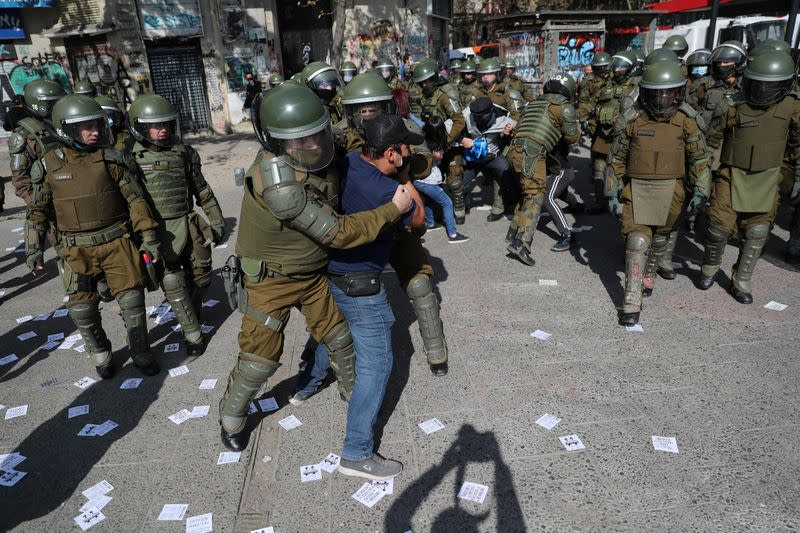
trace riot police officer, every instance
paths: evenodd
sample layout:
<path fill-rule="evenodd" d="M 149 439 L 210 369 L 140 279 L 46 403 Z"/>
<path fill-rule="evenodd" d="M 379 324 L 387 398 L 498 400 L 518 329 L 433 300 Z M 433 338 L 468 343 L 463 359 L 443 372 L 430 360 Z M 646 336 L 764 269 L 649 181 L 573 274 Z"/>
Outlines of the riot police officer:
<path fill-rule="evenodd" d="M 125 113 L 116 101 L 106 96 L 97 96 L 93 99 L 99 103 L 106 114 L 108 118 L 109 129 L 113 137 L 113 147 L 120 151 L 126 150 L 127 143 L 131 136 L 127 129 L 127 122 Z"/>
<path fill-rule="evenodd" d="M 374 67 L 380 76 L 387 84 L 391 89 L 400 88 L 406 89 L 402 81 L 397 74 L 397 70 L 396 67 L 388 57 L 380 57 Z"/>
<path fill-rule="evenodd" d="M 506 111 L 513 107 L 506 94 L 506 85 L 500 80 L 500 73 L 502 69 L 500 61 L 496 56 L 485 60 L 478 66 L 476 70 L 479 80 L 479 84 L 475 89 L 473 99 L 477 99 L 483 97 L 487 97 L 491 100 L 492 104 L 500 107 Z"/>
<path fill-rule="evenodd" d="M 700 112 L 700 103 L 705 96 L 705 94 L 714 84 L 714 79 L 711 75 L 711 50 L 705 48 L 701 48 L 692 52 L 686 59 L 686 64 L 688 71 L 688 79 L 686 89 L 686 102 Z"/>
<path fill-rule="evenodd" d="M 459 95 L 459 102 L 462 108 L 468 105 L 474 97 L 476 85 L 476 64 L 470 59 L 466 59 L 461 65 L 459 71 L 459 82 L 457 87 Z"/>
<path fill-rule="evenodd" d="M 358 74 L 358 70 L 355 64 L 349 61 L 342 62 L 339 72 L 345 86 L 351 82 L 354 77 Z"/>
<path fill-rule="evenodd" d="M 93 98 L 97 96 L 97 91 L 95 85 L 91 81 L 87 80 L 81 80 L 76 82 L 74 88 L 74 94 L 78 94 L 88 96 Z"/>
<path fill-rule="evenodd" d="M 10 166 L 12 173 L 12 182 L 16 195 L 24 201 L 27 206 L 31 206 L 31 184 L 30 169 L 34 162 L 45 154 L 48 150 L 59 146 L 59 140 L 50 126 L 50 117 L 53 106 L 62 97 L 66 94 L 63 88 L 57 82 L 41 79 L 27 83 L 23 91 L 26 105 L 30 115 L 18 121 L 18 126 L 7 141 L 10 155 Z"/>
<path fill-rule="evenodd" d="M 152 211 L 159 222 L 159 240 L 163 243 L 161 265 L 158 269 L 158 281 L 174 313 L 186 342 L 186 354 L 192 356 L 202 355 L 205 347 L 198 315 L 200 306 L 199 295 L 211 284 L 211 250 L 209 245 L 199 247 L 194 243 L 206 241 L 201 228 L 206 224 L 199 221 L 194 209 L 195 201 L 209 218 L 213 244 L 223 241 L 226 233 L 224 218 L 215 195 L 202 174 L 200 157 L 196 150 L 182 142 L 177 112 L 166 99 L 158 95 L 142 95 L 134 101 L 129 111 L 132 140 L 129 144 L 129 150 L 141 171 L 142 180 Z M 196 298 L 193 304 L 192 292 Z"/>
<path fill-rule="evenodd" d="M 652 291 L 656 266 L 665 251 L 670 232 L 674 230 L 682 211 L 686 192 L 683 180 L 688 165 L 690 182 L 694 185 L 695 196 L 690 203 L 690 209 L 694 209 L 701 194 L 707 197 L 710 181 L 710 175 L 704 135 L 697 122 L 697 114 L 692 107 L 682 101 L 686 82 L 679 65 L 672 62 L 661 62 L 645 69 L 641 82 L 638 104 L 624 110 L 615 127 L 615 140 L 609 156 L 606 183 L 611 211 L 622 218 L 622 235 L 625 240 L 625 284 L 623 306 L 619 321 L 621 325 L 633 325 L 638 323 L 641 310 L 643 282 L 648 292 Z"/>
<path fill-rule="evenodd" d="M 43 262 L 42 243 L 48 224 L 54 223 L 60 232 L 64 262 L 61 274 L 67 296 L 68 312 L 81 334 L 99 375 L 104 379 L 113 376 L 111 344 L 102 328 L 95 285 L 97 278 L 104 275 L 117 302 L 125 325 L 129 350 L 135 365 L 147 376 L 157 374 L 159 369 L 148 342 L 139 251 L 129 235 L 141 235 L 143 249 L 158 262 L 160 245 L 156 231 L 158 224 L 152 216 L 137 177 L 135 164 L 130 157 L 112 148 L 105 148 L 110 142 L 106 115 L 96 101 L 82 94 L 62 97 L 53 109 L 53 123 L 63 145 L 49 151 L 32 167 L 33 199 L 26 222 L 26 262 L 34 273 L 41 271 Z"/>
<path fill-rule="evenodd" d="M 591 64 L 591 73 L 583 79 L 579 93 L 578 104 L 576 110 L 578 118 L 581 123 L 583 129 L 583 133 L 594 137 L 596 126 L 595 109 L 598 104 L 598 97 L 602 89 L 609 83 L 610 77 L 610 72 L 611 56 L 605 52 L 597 52 L 593 58 Z M 604 195 L 601 195 L 595 199 L 598 202 L 604 201 Z"/>
<path fill-rule="evenodd" d="M 681 63 L 682 73 L 685 77 L 688 75 L 688 71 L 687 66 L 684 62 L 685 56 L 689 48 L 687 41 L 682 35 L 671 35 L 664 41 L 663 48 L 670 50 L 675 53 Z"/>
<path fill-rule="evenodd" d="M 560 73 L 546 82 L 543 88 L 543 94 L 524 108 L 514 131 L 514 136 L 506 157 L 519 181 L 523 196 L 522 202 L 517 206 L 514 218 L 508 230 L 509 243 L 507 250 L 510 256 L 530 267 L 536 263 L 530 255 L 533 236 L 540 216 L 546 190 L 548 173 L 560 171 L 554 158 L 548 157 L 562 139 L 569 144 L 577 142 L 581 134 L 576 112 L 572 102 L 576 89 L 574 80 L 569 74 Z"/>
<path fill-rule="evenodd" d="M 514 90 L 520 93 L 526 102 L 530 102 L 534 100 L 532 95 L 523 81 L 516 75 L 517 63 L 514 58 L 506 58 L 504 67 L 505 71 L 505 75 L 504 82 L 508 90 Z"/>
<path fill-rule="evenodd" d="M 284 83 L 285 80 L 284 80 L 283 76 L 277 73 L 273 73 L 269 78 L 269 87 L 272 88 L 276 87 Z"/>
<path fill-rule="evenodd" d="M 308 64 L 301 72 L 300 77 L 301 81 L 317 95 L 322 101 L 331 116 L 331 120 L 334 125 L 344 118 L 341 102 L 341 93 L 343 84 L 341 79 L 335 68 L 326 63 L 320 61 L 316 61 Z"/>
<path fill-rule="evenodd" d="M 246 174 L 236 252 L 241 261 L 243 285 L 227 282 L 227 291 L 236 288 L 238 307 L 243 316 L 239 342 L 240 351 L 237 362 L 230 374 L 220 406 L 221 439 L 224 445 L 232 450 L 242 450 L 248 442 L 244 430 L 249 404 L 260 388 L 278 368 L 284 340 L 283 332 L 293 307 L 298 307 L 305 317 L 311 335 L 327 347 L 342 397 L 348 399 L 355 378 L 353 341 L 346 322 L 331 296 L 325 274 L 329 248 L 353 247 L 374 240 L 383 228 L 397 221 L 412 205 L 409 193 L 400 184 L 393 200 L 377 209 L 346 216 L 337 216 L 330 205 L 337 197 L 338 179 L 330 115 L 317 97 L 305 87 L 287 83 L 267 93 L 260 106 L 259 121 L 253 124 L 264 149 Z"/>
<path fill-rule="evenodd" d="M 424 121 L 428 116 L 435 115 L 445 120 L 450 119 L 452 124 L 447 141 L 450 148 L 445 152 L 441 165 L 453 202 L 456 221 L 459 225 L 465 222 L 464 186 L 463 181 L 464 163 L 463 156 L 459 148 L 454 147 L 454 143 L 458 140 L 465 130 L 465 123 L 460 104 L 458 91 L 451 83 L 439 84 L 438 64 L 430 59 L 426 58 L 419 63 L 414 70 L 414 83 L 420 88 L 422 93 L 420 101 L 421 109 L 421 117 Z"/>
<path fill-rule="evenodd" d="M 789 160 L 794 163 L 794 185 L 790 194 L 791 203 L 797 204 L 800 199 L 800 145 L 792 141 L 800 136 L 800 102 L 793 90 L 796 80 L 795 64 L 787 53 L 777 51 L 761 53 L 749 63 L 743 72 L 742 93 L 744 101 L 736 102 L 720 117 L 713 122 L 709 129 L 709 145 L 715 148 L 721 145 L 720 167 L 714 182 L 699 287 L 704 290 L 710 287 L 719 268 L 728 238 L 739 230 L 743 232 L 744 239 L 740 246 L 740 254 L 731 276 L 730 292 L 737 301 L 744 304 L 752 303 L 752 275 L 770 232 L 770 228 L 777 211 L 779 184 L 781 180 L 781 165 L 788 150 Z"/>
<path fill-rule="evenodd" d="M 462 66 L 462 62 L 460 59 L 456 59 L 451 62 L 448 71 L 448 79 L 452 82 L 458 87 L 461 81 L 460 80 L 459 73 Z"/>

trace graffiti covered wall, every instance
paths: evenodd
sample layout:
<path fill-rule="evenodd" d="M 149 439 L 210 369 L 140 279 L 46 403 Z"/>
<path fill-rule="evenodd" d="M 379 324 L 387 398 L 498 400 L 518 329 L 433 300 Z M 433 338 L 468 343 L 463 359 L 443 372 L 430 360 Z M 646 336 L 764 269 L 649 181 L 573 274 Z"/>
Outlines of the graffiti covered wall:
<path fill-rule="evenodd" d="M 5 100 L 11 99 L 16 94 L 22 94 L 25 85 L 31 81 L 38 79 L 45 79 L 56 81 L 68 92 L 72 92 L 72 81 L 68 59 L 59 52 L 49 53 L 41 53 L 34 56 L 25 55 L 18 57 L 15 46 L 10 44 L 3 44 L 0 56 L 0 88 L 2 92 L 0 99 Z"/>
<path fill-rule="evenodd" d="M 349 35 L 344 42 L 342 57 L 344 61 L 350 61 L 356 64 L 363 71 L 370 67 L 372 63 L 380 57 L 387 57 L 395 61 L 399 60 L 399 51 L 398 46 L 399 36 L 393 24 L 387 20 L 379 20 L 372 23 L 369 28 L 369 33 L 358 33 Z"/>
<path fill-rule="evenodd" d="M 600 42 L 600 35 L 596 33 L 563 33 L 559 35 L 558 58 L 558 69 L 562 72 L 569 73 L 578 83 L 583 77 L 586 66 L 591 64 L 595 54 L 599 50 Z"/>
<path fill-rule="evenodd" d="M 195 36 L 203 34 L 202 22 L 199 3 L 197 0 L 138 0 L 142 30 L 147 37 L 156 37 Z"/>
<path fill-rule="evenodd" d="M 101 44 L 68 49 L 78 80 L 89 80 L 97 87 L 99 93 L 111 97 L 126 106 L 130 104 L 143 89 L 149 90 L 149 77 L 141 78 L 137 79 L 130 75 L 122 59 L 121 51 L 113 47 Z M 129 62 L 134 60 L 129 57 Z"/>
<path fill-rule="evenodd" d="M 532 83 L 540 82 L 542 75 L 542 58 L 544 54 L 544 40 L 541 32 L 522 32 L 512 34 L 502 38 L 504 45 L 506 59 L 510 58 L 515 60 L 517 66 L 516 75 L 525 82 Z"/>

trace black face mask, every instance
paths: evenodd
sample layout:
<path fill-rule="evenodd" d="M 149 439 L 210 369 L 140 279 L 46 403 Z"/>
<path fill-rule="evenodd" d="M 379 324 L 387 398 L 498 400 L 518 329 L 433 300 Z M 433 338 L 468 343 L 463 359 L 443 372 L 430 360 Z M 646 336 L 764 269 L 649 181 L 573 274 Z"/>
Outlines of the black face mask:
<path fill-rule="evenodd" d="M 489 113 L 479 114 L 474 114 L 475 123 L 479 130 L 483 131 L 487 129 L 495 122 L 496 118 L 494 111 L 490 111 Z"/>
<path fill-rule="evenodd" d="M 713 77 L 719 80 L 723 80 L 730 77 L 735 76 L 737 68 L 735 64 L 722 66 L 718 63 L 712 63 L 712 73 Z"/>

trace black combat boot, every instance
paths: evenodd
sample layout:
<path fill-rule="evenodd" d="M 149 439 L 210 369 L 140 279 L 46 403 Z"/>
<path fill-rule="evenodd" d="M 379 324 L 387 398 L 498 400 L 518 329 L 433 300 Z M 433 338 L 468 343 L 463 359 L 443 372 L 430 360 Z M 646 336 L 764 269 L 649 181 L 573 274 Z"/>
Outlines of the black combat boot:
<path fill-rule="evenodd" d="M 530 255 L 529 251 L 519 238 L 515 238 L 507 248 L 509 256 L 520 261 L 522 263 L 527 266 L 535 266 L 535 260 Z"/>
<path fill-rule="evenodd" d="M 503 218 L 504 214 L 503 213 L 497 214 L 490 213 L 486 218 L 487 222 L 494 222 L 499 220 Z"/>

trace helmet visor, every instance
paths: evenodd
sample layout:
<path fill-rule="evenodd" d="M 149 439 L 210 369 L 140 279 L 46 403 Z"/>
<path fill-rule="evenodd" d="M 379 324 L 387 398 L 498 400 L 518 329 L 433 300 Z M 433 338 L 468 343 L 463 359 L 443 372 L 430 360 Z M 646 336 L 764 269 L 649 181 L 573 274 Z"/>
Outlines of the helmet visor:
<path fill-rule="evenodd" d="M 354 78 L 355 74 L 355 72 L 351 70 L 345 70 L 341 73 L 342 75 L 342 79 L 345 84 L 348 84 Z"/>
<path fill-rule="evenodd" d="M 794 76 L 788 80 L 774 81 L 770 81 L 754 80 L 745 76 L 742 85 L 742 90 L 746 100 L 750 105 L 760 107 L 769 106 L 781 100 L 790 92 L 794 85 Z"/>
<path fill-rule="evenodd" d="M 611 67 L 607 64 L 605 65 L 591 65 L 591 69 L 594 74 L 601 77 L 605 77 L 609 74 Z"/>
<path fill-rule="evenodd" d="M 475 73 L 476 72 L 473 71 L 469 72 L 460 72 L 461 81 L 468 84 L 471 83 L 475 80 Z"/>
<path fill-rule="evenodd" d="M 31 107 L 34 113 L 42 117 L 48 117 L 51 115 L 53 107 L 57 103 L 57 99 L 46 99 L 39 97 L 36 101 Z"/>
<path fill-rule="evenodd" d="M 286 139 L 278 139 L 279 155 L 292 167 L 302 171 L 318 171 L 329 165 L 333 159 L 335 150 L 333 136 L 330 124 L 326 124 L 323 129 L 301 137 Z"/>
<path fill-rule="evenodd" d="M 111 137 L 106 114 L 97 116 L 85 117 L 79 119 L 69 120 L 65 120 L 60 126 L 63 133 L 73 140 L 76 147 L 90 150 L 107 147 L 111 145 Z"/>
<path fill-rule="evenodd" d="M 379 115 L 385 115 L 394 114 L 394 99 L 345 105 L 345 110 L 347 118 L 348 124 L 360 133 L 364 133 L 363 124 L 364 120 L 367 120 Z"/>
<path fill-rule="evenodd" d="M 342 82 L 338 74 L 335 70 L 326 70 L 308 81 L 309 86 L 325 104 L 329 104 L 333 99 L 340 90 L 341 92 Z"/>
<path fill-rule="evenodd" d="M 695 78 L 700 78 L 707 75 L 709 70 L 707 65 L 696 65 L 690 67 L 690 75 Z"/>
<path fill-rule="evenodd" d="M 683 100 L 684 86 L 662 89 L 654 89 L 640 88 L 640 101 L 642 105 L 652 116 L 660 118 L 665 117 L 671 117 L 677 110 Z"/>
<path fill-rule="evenodd" d="M 395 67 L 391 66 L 384 66 L 382 67 L 378 67 L 377 70 L 383 79 L 388 82 L 394 77 L 395 73 Z"/>
<path fill-rule="evenodd" d="M 434 76 L 420 82 L 419 83 L 424 95 L 428 96 L 432 95 L 434 91 L 438 84 L 438 76 Z"/>
<path fill-rule="evenodd" d="M 103 108 L 107 115 L 107 119 L 110 130 L 115 133 L 121 130 L 124 126 L 124 117 L 121 111 L 114 109 L 107 108 Z"/>
<path fill-rule="evenodd" d="M 615 56 L 612 60 L 610 67 L 612 72 L 615 79 L 620 80 L 626 77 L 630 72 L 633 66 L 632 63 L 621 57 Z"/>
<path fill-rule="evenodd" d="M 139 134 L 148 142 L 161 147 L 169 147 L 180 142 L 180 130 L 177 117 L 173 116 L 169 117 L 146 119 L 138 118 L 133 126 Z"/>

